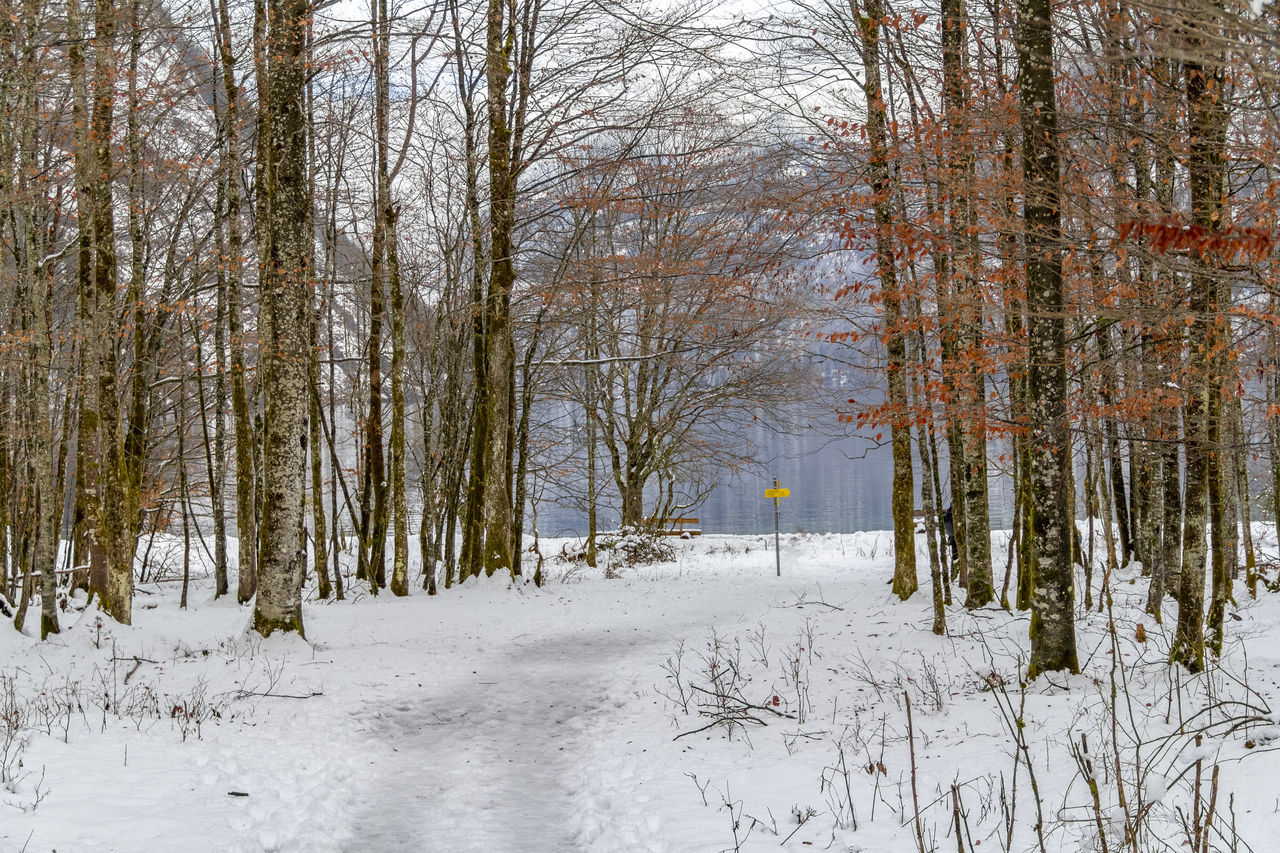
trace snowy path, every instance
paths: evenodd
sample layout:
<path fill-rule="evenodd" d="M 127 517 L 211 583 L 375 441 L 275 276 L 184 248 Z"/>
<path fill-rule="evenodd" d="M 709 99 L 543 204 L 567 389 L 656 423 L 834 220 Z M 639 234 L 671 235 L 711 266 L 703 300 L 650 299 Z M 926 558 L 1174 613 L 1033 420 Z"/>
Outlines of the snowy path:
<path fill-rule="evenodd" d="M 600 811 L 617 811 L 621 803 L 605 804 L 589 789 L 585 768 L 591 764 L 603 729 L 613 734 L 632 716 L 622 708 L 631 699 L 626 679 L 652 673 L 679 636 L 703 633 L 719 614 L 705 599 L 673 617 L 607 621 L 570 605 L 562 623 L 578 623 L 547 634 L 545 621 L 533 632 L 502 638 L 503 626 L 488 626 L 494 636 L 488 645 L 476 634 L 467 667 L 453 662 L 410 694 L 369 710 L 369 739 L 395 750 L 379 759 L 376 786 L 359 798 L 353 829 L 355 850 L 480 852 L 575 850 L 594 834 L 582 809 L 594 797 Z"/>
<path fill-rule="evenodd" d="M 959 601 L 948 611 L 949 635 L 934 637 L 928 596 L 900 603 L 888 587 L 893 568 L 888 533 L 784 539 L 784 576 L 776 576 L 770 537 L 708 537 L 681 546 L 677 561 L 607 579 L 582 571 L 540 590 L 483 582 L 429 597 L 370 597 L 357 588 L 346 602 L 307 603 L 307 638 L 248 634 L 249 609 L 213 596 L 207 581 L 182 611 L 173 585 L 152 585 L 132 627 L 116 626 L 88 611 L 53 641 L 0 631 L 0 705 L 6 678 L 25 721 L 17 780 L 0 787 L 0 851 L 287 853 L 686 853 L 910 850 L 917 844 L 905 805 L 912 769 L 929 795 L 920 808 L 924 831 L 942 847 L 955 820 L 946 792 L 960 779 L 976 840 L 1006 836 L 997 798 L 1010 767 L 1009 736 L 992 700 L 991 673 L 1007 681 L 1026 658 L 1026 617 L 990 608 L 970 614 Z M 1152 808 L 1152 831 L 1178 838 L 1180 816 L 1196 801 L 1188 761 L 1204 754 L 1191 740 L 1167 748 L 1173 727 L 1198 718 L 1247 672 L 1250 691 L 1231 699 L 1280 708 L 1280 662 L 1268 641 L 1280 634 L 1280 595 L 1241 603 L 1223 677 L 1175 682 L 1183 723 L 1165 722 L 1173 707 L 1166 662 L 1169 635 L 1144 615 L 1145 596 L 1136 564 L 1116 576 L 1116 608 L 1138 734 L 1169 754 L 1143 771 L 1168 784 Z M 1078 625 L 1089 671 L 1069 683 L 1031 688 L 1021 700 L 1045 800 L 1088 812 L 1073 762 L 1061 760 L 1068 733 L 1106 744 L 1111 718 L 1096 686 L 1108 678 L 1111 616 L 1089 612 Z M 1275 800 L 1278 724 L 1213 738 L 1222 778 L 1220 798 L 1255 851 L 1280 835 Z M 789 715 L 734 732 L 704 730 L 706 702 L 696 697 L 723 662 L 746 698 Z M 1057 820 L 1050 850 L 1093 849 L 1093 822 L 1069 816 Z M 1029 808 L 1019 808 L 1014 850 L 1036 847 Z M 901 695 L 918 710 L 909 731 Z M 1135 626 L 1147 621 L 1148 641 L 1137 640 Z"/>
<path fill-rule="evenodd" d="M 835 538 L 795 554 L 786 576 L 777 579 L 766 539 L 708 537 L 673 563 L 629 571 L 618 581 L 595 576 L 536 589 L 488 582 L 427 596 L 370 598 L 357 589 L 347 602 L 308 603 L 306 640 L 282 636 L 263 641 L 246 632 L 249 610 L 201 590 L 188 610 L 179 610 L 169 587 L 152 592 L 165 606 L 141 610 L 135 627 L 103 627 L 86 617 L 52 644 L 21 637 L 23 653 L 40 658 L 43 680 L 23 670 L 25 690 L 80 699 L 86 711 L 71 715 L 69 729 L 34 730 L 22 791 L 1 800 L 21 810 L 0 819 L 0 848 L 141 853 L 194 849 L 231 853 L 716 853 L 732 838 L 730 791 L 739 813 L 747 793 L 753 815 L 784 820 L 791 805 L 769 791 L 812 788 L 817 775 L 810 763 L 780 775 L 781 727 L 762 733 L 759 758 L 712 732 L 674 742 L 676 732 L 697 722 L 675 710 L 662 664 L 683 644 L 686 683 L 705 667 L 710 631 L 730 642 L 767 624 L 773 659 L 805 633 L 809 614 L 794 603 L 823 589 L 831 602 L 886 600 L 885 571 L 852 573 L 842 566 L 847 540 Z M 820 631 L 834 638 L 849 621 L 842 611 L 822 609 Z M 777 672 L 752 664 L 758 692 L 772 692 Z M 816 825 L 811 838 L 795 835 L 788 853 L 820 839 Z M 110 697 L 113 712 L 97 714 L 96 696 Z"/>

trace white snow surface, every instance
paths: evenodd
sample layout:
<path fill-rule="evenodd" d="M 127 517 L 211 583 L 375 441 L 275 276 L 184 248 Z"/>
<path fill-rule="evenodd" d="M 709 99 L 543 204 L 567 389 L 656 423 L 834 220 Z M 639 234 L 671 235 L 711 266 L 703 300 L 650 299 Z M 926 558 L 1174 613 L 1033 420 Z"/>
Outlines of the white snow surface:
<path fill-rule="evenodd" d="M 1189 815 L 1198 770 L 1204 809 L 1214 762 L 1220 771 L 1212 849 L 1275 850 L 1280 839 L 1280 763 L 1272 752 L 1280 677 L 1280 596 L 1262 589 L 1255 601 L 1238 582 L 1223 657 L 1200 676 L 1166 666 L 1177 605 L 1167 599 L 1163 628 L 1142 612 L 1147 586 L 1135 564 L 1112 576 L 1114 633 L 1105 613 L 1077 609 L 1081 675 L 1051 674 L 1019 689 L 1028 647 L 1028 614 L 989 607 L 967 612 L 958 588 L 944 637 L 932 635 L 927 554 L 919 552 L 921 591 L 904 603 L 891 593 L 891 534 L 784 535 L 781 578 L 775 576 L 773 536 L 708 536 L 676 542 L 676 561 L 612 571 L 549 559 L 545 586 L 482 578 L 429 597 L 419 589 L 401 600 L 349 579 L 348 600 L 305 603 L 306 639 L 252 634 L 249 607 L 213 597 L 209 578 L 194 580 L 188 610 L 178 609 L 178 583 L 141 584 L 131 627 L 117 626 L 92 607 L 63 613 L 63 633 L 47 641 L 0 630 L 0 851 L 85 851 L 436 851 L 488 853 L 709 853 L 776 850 L 914 851 L 919 830 L 925 850 L 956 850 L 956 804 L 965 850 L 1038 850 L 1035 801 L 1005 715 L 1018 710 L 1040 797 L 1046 850 L 1079 851 L 1122 848 L 1127 808 L 1145 794 L 1148 849 L 1182 849 L 1178 809 Z M 729 685 L 751 720 L 731 731 L 715 723 L 715 684 Z M 1096 812 L 1073 748 L 1085 742 L 1101 798 Z M 1275 554 L 1275 534 L 1259 526 L 1262 551 Z M 996 533 L 993 552 L 1003 556 L 1008 535 Z M 560 554 L 562 543 L 542 541 L 543 554 Z M 1121 713 L 1107 711 L 1114 681 Z"/>

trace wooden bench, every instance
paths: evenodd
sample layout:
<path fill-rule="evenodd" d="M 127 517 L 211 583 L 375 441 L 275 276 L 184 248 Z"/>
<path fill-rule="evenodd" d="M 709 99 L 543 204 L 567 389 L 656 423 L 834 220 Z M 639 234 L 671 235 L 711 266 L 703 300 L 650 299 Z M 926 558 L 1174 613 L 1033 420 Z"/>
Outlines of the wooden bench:
<path fill-rule="evenodd" d="M 669 536 L 697 536 L 703 532 L 697 528 L 700 519 L 696 517 L 654 517 L 646 519 L 646 523 L 653 528 L 658 535 Z"/>

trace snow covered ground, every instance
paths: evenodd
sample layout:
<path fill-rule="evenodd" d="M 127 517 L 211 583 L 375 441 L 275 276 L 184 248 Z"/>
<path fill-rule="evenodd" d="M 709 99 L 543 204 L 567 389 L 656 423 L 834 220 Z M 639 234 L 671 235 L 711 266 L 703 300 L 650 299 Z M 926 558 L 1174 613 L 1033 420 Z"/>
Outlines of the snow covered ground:
<path fill-rule="evenodd" d="M 48 642 L 0 630 L 0 851 L 439 851 L 483 853 L 962 850 L 1280 850 L 1280 725 L 1280 596 L 1266 591 L 1254 602 L 1238 584 L 1224 659 L 1200 677 L 1167 668 L 1168 630 L 1140 613 L 1146 587 L 1133 566 L 1114 578 L 1114 632 L 1106 614 L 1080 612 L 1081 676 L 1043 678 L 1022 690 L 1018 674 L 1027 652 L 1027 614 L 949 607 L 947 637 L 932 635 L 928 589 L 902 604 L 889 592 L 892 558 L 888 533 L 783 537 L 781 579 L 775 576 L 772 536 L 710 536 L 675 542 L 675 561 L 606 572 L 549 560 L 544 588 L 485 580 L 428 597 L 354 594 L 346 602 L 307 602 L 307 640 L 247 634 L 249 611 L 197 584 L 183 612 L 173 582 L 144 585 L 135 600 L 135 626 L 117 627 L 92 610 L 66 616 L 62 635 Z M 543 541 L 543 554 L 559 553 L 561 543 Z"/>

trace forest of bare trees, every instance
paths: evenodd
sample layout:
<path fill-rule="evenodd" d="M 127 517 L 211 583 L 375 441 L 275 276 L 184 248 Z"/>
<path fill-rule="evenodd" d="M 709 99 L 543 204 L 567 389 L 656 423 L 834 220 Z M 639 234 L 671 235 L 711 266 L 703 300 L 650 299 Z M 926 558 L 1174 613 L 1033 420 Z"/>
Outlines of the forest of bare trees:
<path fill-rule="evenodd" d="M 0 359 L 0 603 L 20 630 L 38 603 L 42 637 L 55 633 L 73 590 L 85 589 L 113 619 L 128 624 L 150 537 L 181 536 L 190 565 L 213 566 L 217 593 L 253 603 L 257 631 L 303 631 L 302 597 L 447 589 L 483 573 L 538 574 L 523 543 L 549 483 L 587 515 L 591 556 L 600 504 L 618 507 L 623 524 L 639 528 L 697 505 L 719 469 L 752 463 L 739 429 L 795 405 L 817 406 L 830 431 L 854 430 L 892 448 L 897 596 L 918 592 L 913 510 L 923 506 L 936 633 L 952 600 L 1031 610 L 1032 673 L 1078 669 L 1072 616 L 1080 606 L 1106 608 L 1112 571 L 1139 560 L 1154 620 L 1178 614 L 1173 659 L 1194 670 L 1223 642 L 1225 602 L 1257 590 L 1260 563 L 1250 523 L 1280 517 L 1280 316 L 1277 8 L 1233 2 L 797 0 L 757 6 L 612 0 L 450 0 L 345 2 L 189 0 L 5 0 L 0 15 L 0 193 L 5 321 Z M 991 549 L 990 486 L 1000 478 L 1013 484 L 1013 535 L 1006 554 Z M 867 394 L 823 386 L 827 361 L 856 366 Z M 940 534 L 948 506 L 958 547 L 955 560 Z"/>

